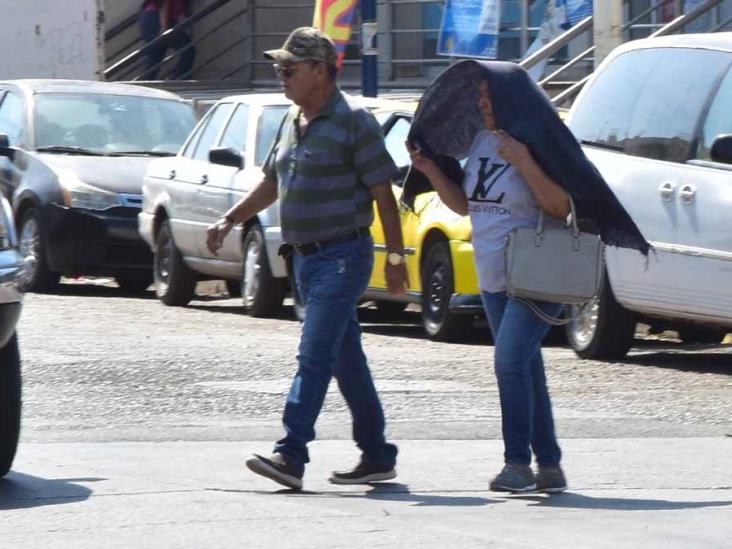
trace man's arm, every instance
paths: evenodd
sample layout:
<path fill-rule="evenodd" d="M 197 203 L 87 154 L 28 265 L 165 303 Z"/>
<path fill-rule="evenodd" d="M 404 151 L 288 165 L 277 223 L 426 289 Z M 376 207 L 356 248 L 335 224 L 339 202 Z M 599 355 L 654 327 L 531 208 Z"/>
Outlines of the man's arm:
<path fill-rule="evenodd" d="M 371 187 L 370 192 L 376 202 L 386 241 L 387 252 L 404 255 L 404 248 L 398 208 L 390 183 L 386 182 L 382 184 Z M 397 295 L 405 294 L 409 286 L 408 274 L 405 261 L 398 265 L 393 265 L 387 261 L 385 265 L 385 277 L 390 293 Z"/>
<path fill-rule="evenodd" d="M 212 253 L 216 254 L 221 247 L 224 239 L 235 225 L 245 221 L 275 202 L 278 196 L 277 183 L 264 177 L 251 191 L 233 206 L 215 223 L 207 228 L 207 246 Z"/>

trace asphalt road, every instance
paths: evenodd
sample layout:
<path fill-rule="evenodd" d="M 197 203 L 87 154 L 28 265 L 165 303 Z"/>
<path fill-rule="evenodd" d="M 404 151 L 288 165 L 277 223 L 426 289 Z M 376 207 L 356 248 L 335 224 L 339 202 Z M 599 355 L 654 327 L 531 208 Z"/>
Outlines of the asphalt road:
<path fill-rule="evenodd" d="M 221 295 L 201 295 L 186 308 L 165 307 L 149 291 L 145 297 L 124 296 L 112 285 L 64 284 L 56 295 L 27 294 L 19 329 L 24 377 L 23 442 L 200 441 L 271 441 L 281 436 L 280 414 L 295 365 L 294 359 L 300 326 L 287 307 L 280 319 L 255 319 L 244 314 L 240 300 Z M 606 363 L 580 360 L 566 347 L 548 347 L 545 356 L 560 438 L 709 437 L 732 435 L 732 346 L 688 346 L 668 339 L 642 340 L 623 363 Z M 499 439 L 500 435 L 497 391 L 490 365 L 492 350 L 485 337 L 486 326 L 478 326 L 460 344 L 434 343 L 422 337 L 417 313 L 408 311 L 393 321 L 381 320 L 374 309 L 363 309 L 364 343 L 388 419 L 389 435 L 395 439 Z M 348 411 L 333 384 L 317 427 L 319 439 L 350 439 Z"/>

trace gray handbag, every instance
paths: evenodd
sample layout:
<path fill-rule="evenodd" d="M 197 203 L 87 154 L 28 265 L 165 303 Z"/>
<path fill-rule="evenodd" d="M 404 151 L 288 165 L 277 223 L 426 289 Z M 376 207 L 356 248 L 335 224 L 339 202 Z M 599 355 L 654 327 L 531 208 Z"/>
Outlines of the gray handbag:
<path fill-rule="evenodd" d="M 591 301 L 598 294 L 603 273 L 603 246 L 599 235 L 579 231 L 574 203 L 570 197 L 571 219 L 570 225 L 560 228 L 544 228 L 544 211 L 540 212 L 536 228 L 521 228 L 513 230 L 507 237 L 506 258 L 507 295 L 522 300 L 539 316 L 551 324 L 559 325 L 567 323 L 573 319 L 556 319 L 547 315 L 527 299 L 554 303 L 575 304 Z"/>

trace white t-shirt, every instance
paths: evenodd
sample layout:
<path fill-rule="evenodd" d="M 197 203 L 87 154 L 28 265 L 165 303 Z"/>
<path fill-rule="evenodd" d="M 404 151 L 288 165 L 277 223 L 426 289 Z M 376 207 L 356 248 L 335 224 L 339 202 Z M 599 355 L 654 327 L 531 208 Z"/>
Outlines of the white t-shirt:
<path fill-rule="evenodd" d="M 489 130 L 484 130 L 477 134 L 471 146 L 466 165 L 463 186 L 467 196 L 469 213 L 473 230 L 472 239 L 480 287 L 482 291 L 493 292 L 506 291 L 505 255 L 506 236 L 515 228 L 536 226 L 539 213 L 539 207 L 527 183 L 515 168 L 499 156 L 497 151 L 500 140 Z"/>

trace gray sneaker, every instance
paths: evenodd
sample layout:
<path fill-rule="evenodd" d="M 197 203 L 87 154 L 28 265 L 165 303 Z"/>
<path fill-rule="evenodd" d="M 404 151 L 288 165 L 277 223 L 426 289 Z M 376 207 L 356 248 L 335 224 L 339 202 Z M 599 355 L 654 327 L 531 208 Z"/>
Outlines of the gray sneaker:
<path fill-rule="evenodd" d="M 537 489 L 538 491 L 548 493 L 559 493 L 564 492 L 567 488 L 567 482 L 563 470 L 558 466 L 556 467 L 539 467 L 536 477 Z"/>
<path fill-rule="evenodd" d="M 533 491 L 536 489 L 536 480 L 530 466 L 511 463 L 506 463 L 501 472 L 490 482 L 490 490 L 494 491 L 509 492 L 515 492 L 519 493 Z"/>

